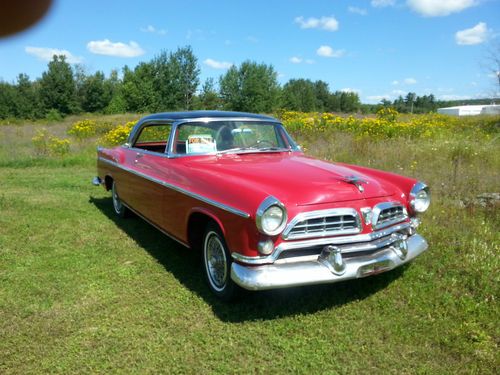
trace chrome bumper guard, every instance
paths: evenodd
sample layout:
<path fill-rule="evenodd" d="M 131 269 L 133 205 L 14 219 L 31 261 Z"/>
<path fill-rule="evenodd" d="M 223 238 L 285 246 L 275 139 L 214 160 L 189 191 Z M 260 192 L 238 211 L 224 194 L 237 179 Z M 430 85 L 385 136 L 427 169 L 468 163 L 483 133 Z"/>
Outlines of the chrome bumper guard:
<path fill-rule="evenodd" d="M 92 184 L 95 186 L 100 186 L 102 183 L 102 179 L 101 181 L 100 177 L 97 176 L 92 179 Z"/>
<path fill-rule="evenodd" d="M 343 257 L 338 247 L 331 245 L 325 246 L 320 256 L 315 259 L 286 263 L 279 263 L 257 266 L 247 266 L 233 262 L 231 269 L 231 277 L 234 282 L 243 288 L 250 290 L 260 290 L 338 282 L 372 275 L 391 270 L 410 261 L 425 251 L 428 247 L 426 240 L 418 234 L 414 234 L 408 237 L 395 233 L 391 245 L 371 254 L 353 257 Z"/>

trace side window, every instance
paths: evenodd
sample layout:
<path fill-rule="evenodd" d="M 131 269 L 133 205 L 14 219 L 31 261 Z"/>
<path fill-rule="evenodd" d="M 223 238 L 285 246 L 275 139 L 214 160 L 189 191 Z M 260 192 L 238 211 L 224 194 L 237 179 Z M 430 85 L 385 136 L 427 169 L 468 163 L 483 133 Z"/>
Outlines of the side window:
<path fill-rule="evenodd" d="M 171 129 L 171 124 L 152 124 L 144 127 L 139 134 L 133 146 L 133 147 L 155 152 L 164 153 L 166 148 L 170 133 Z"/>

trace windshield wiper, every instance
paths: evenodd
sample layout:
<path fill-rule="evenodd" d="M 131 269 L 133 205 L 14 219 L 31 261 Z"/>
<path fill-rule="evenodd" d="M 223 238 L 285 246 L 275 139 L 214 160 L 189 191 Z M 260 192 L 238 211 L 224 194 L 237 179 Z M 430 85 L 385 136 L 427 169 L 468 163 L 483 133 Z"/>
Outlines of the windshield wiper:
<path fill-rule="evenodd" d="M 277 152 L 290 151 L 290 149 L 289 148 L 277 147 L 261 147 L 263 148 L 255 147 L 235 147 L 237 148 L 232 148 L 225 150 L 218 151 L 218 154 L 240 153 L 244 153 L 265 152 L 273 151 Z"/>
<path fill-rule="evenodd" d="M 259 150 L 258 148 L 252 147 L 234 147 L 236 148 L 225 149 L 227 150 L 223 150 L 216 152 L 219 154 L 237 153 L 244 152 L 254 152 Z"/>
<path fill-rule="evenodd" d="M 258 150 L 259 152 L 276 151 L 282 152 L 285 151 L 290 151 L 290 148 L 278 147 L 274 146 L 276 147 L 267 147 L 259 148 Z"/>

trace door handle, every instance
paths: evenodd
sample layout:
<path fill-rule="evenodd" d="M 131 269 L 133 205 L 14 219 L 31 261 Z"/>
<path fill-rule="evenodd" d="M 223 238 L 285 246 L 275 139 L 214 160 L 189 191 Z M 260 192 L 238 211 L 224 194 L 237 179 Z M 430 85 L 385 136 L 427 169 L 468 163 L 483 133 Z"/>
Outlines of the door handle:
<path fill-rule="evenodd" d="M 136 159 L 135 157 L 134 163 L 138 163 L 138 159 L 142 158 L 143 156 L 143 154 L 139 152 L 136 153 Z"/>

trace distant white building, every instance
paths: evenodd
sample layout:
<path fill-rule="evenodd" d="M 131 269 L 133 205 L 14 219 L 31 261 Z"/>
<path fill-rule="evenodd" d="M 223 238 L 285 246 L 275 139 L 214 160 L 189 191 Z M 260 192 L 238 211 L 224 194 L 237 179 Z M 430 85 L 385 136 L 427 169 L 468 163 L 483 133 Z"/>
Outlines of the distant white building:
<path fill-rule="evenodd" d="M 500 105 L 492 104 L 494 105 L 468 105 L 440 108 L 437 111 L 438 113 L 443 114 L 459 116 L 463 116 L 486 115 L 484 114 L 493 115 L 500 115 Z"/>

